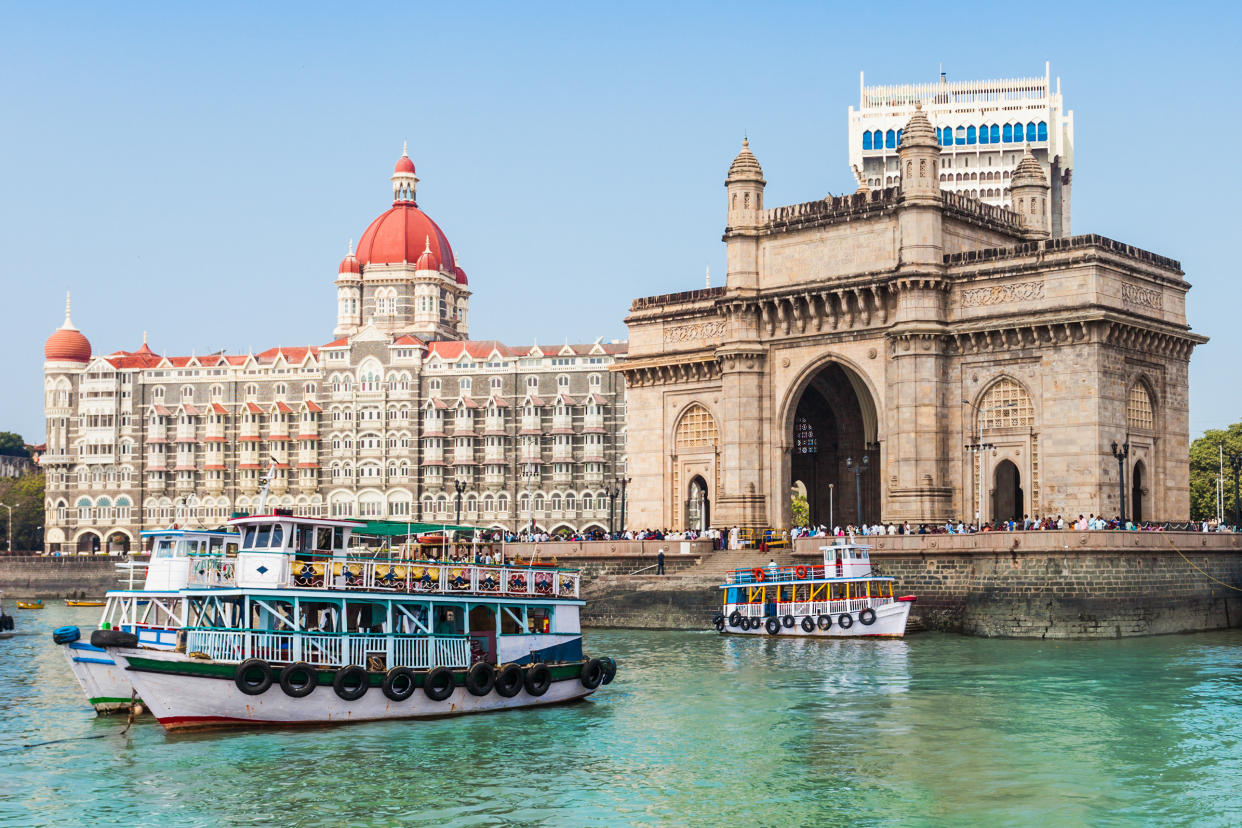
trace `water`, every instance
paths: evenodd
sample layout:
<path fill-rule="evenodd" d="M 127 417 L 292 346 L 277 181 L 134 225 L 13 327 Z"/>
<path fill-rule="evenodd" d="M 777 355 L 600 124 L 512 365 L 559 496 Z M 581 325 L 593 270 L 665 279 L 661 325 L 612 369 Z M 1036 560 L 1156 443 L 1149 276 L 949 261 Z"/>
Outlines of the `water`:
<path fill-rule="evenodd" d="M 1236 824 L 1242 820 L 1242 632 L 1095 642 L 999 641 L 930 634 L 886 642 L 828 642 L 717 637 L 714 633 L 595 631 L 588 633 L 589 650 L 618 658 L 619 678 L 586 704 L 424 722 L 368 724 L 326 729 L 167 735 L 149 718 L 122 735 L 123 718 L 94 718 L 48 632 L 59 624 L 93 625 L 99 611 L 50 605 L 46 611 L 17 613 L 18 627 L 36 632 L 0 642 L 0 825 L 341 825 L 536 825 L 841 825 L 854 824 L 933 825 Z M 55 739 L 71 740 L 24 749 L 7 749 Z"/>

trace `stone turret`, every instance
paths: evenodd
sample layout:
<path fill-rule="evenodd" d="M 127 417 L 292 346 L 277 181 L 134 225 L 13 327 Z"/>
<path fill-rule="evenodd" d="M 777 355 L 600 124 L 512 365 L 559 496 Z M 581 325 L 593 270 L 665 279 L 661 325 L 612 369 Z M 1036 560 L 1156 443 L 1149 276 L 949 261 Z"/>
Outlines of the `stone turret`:
<path fill-rule="evenodd" d="M 749 148 L 748 139 L 744 139 L 742 148 L 731 164 L 726 181 L 728 203 L 726 232 L 728 271 L 725 284 L 730 288 L 754 290 L 758 288 L 757 256 L 757 231 L 761 223 L 765 182 L 760 164 Z"/>
<path fill-rule="evenodd" d="M 1015 170 L 1010 183 L 1011 208 L 1020 216 L 1029 236 L 1035 238 L 1048 238 L 1050 225 L 1048 209 L 1049 184 L 1040 163 L 1035 159 L 1028 146 Z"/>
<path fill-rule="evenodd" d="M 928 197 L 940 200 L 939 176 L 940 144 L 934 128 L 922 110 L 921 102 L 916 102 L 915 111 L 904 128 L 898 154 L 902 197 L 907 199 L 912 198 Z"/>
<path fill-rule="evenodd" d="M 899 219 L 902 269 L 917 271 L 920 275 L 935 276 L 942 270 L 943 242 L 943 218 L 939 179 L 940 146 L 934 127 L 923 112 L 921 103 L 916 102 L 914 112 L 904 128 L 898 152 L 901 209 Z"/>

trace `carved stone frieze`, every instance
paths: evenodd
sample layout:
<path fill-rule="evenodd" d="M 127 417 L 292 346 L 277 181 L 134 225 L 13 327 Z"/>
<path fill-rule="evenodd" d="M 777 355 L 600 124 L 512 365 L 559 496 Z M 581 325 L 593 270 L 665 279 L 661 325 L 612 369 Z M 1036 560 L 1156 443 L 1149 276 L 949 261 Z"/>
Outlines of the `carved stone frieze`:
<path fill-rule="evenodd" d="M 669 327 L 664 329 L 664 343 L 673 344 L 719 339 L 724 335 L 727 323 L 723 320 L 709 320 L 690 324 Z"/>
<path fill-rule="evenodd" d="M 1162 310 L 1162 292 L 1157 289 L 1148 288 L 1127 282 L 1122 282 L 1122 298 L 1125 305 L 1149 308 L 1156 310 Z"/>
<path fill-rule="evenodd" d="M 962 293 L 962 304 L 966 307 L 987 306 L 1011 302 L 1029 301 L 1043 299 L 1045 294 L 1045 285 L 1042 279 L 1022 282 L 1002 284 L 984 287 L 964 289 Z"/>

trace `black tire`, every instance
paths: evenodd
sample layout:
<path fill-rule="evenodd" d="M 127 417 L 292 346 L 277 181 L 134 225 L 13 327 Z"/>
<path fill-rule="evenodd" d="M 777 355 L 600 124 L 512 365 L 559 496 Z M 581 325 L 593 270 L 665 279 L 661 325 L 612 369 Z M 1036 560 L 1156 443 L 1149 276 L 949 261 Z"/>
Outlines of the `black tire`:
<path fill-rule="evenodd" d="M 530 665 L 526 670 L 523 684 L 528 694 L 535 697 L 539 697 L 545 694 L 550 687 L 552 679 L 551 671 L 547 664 L 541 662 Z"/>
<path fill-rule="evenodd" d="M 370 685 L 370 678 L 368 672 L 362 667 L 358 665 L 349 665 L 338 670 L 333 677 L 333 689 L 338 697 L 346 701 L 354 701 L 365 695 Z"/>
<path fill-rule="evenodd" d="M 820 630 L 826 631 L 830 629 L 832 625 L 832 619 L 830 615 L 826 614 L 818 615 L 817 624 Z"/>
<path fill-rule="evenodd" d="M 14 622 L 12 617 L 6 614 L 0 613 L 0 631 L 8 631 L 12 630 L 14 626 Z"/>
<path fill-rule="evenodd" d="M 452 671 L 446 667 L 440 666 L 434 668 L 426 674 L 423 684 L 424 691 L 428 698 L 437 702 L 445 700 L 454 692 L 456 685 L 455 678 Z"/>
<path fill-rule="evenodd" d="M 749 623 L 749 629 L 756 630 L 763 626 L 763 622 L 761 618 L 757 617 L 751 617 Z"/>
<path fill-rule="evenodd" d="M 713 616 L 712 623 L 714 626 L 724 621 L 724 617 L 723 614 L 718 613 Z"/>
<path fill-rule="evenodd" d="M 583 663 L 580 673 L 580 679 L 583 686 L 589 690 L 593 690 L 598 688 L 602 682 L 604 673 L 601 661 L 597 658 L 593 658 Z"/>
<path fill-rule="evenodd" d="M 503 666 L 496 677 L 494 685 L 495 690 L 502 698 L 513 698 L 524 689 L 524 676 L 522 668 L 518 664 L 510 663 Z"/>
<path fill-rule="evenodd" d="M 311 694 L 315 689 L 318 683 L 318 673 L 312 666 L 305 662 L 297 662 L 287 666 L 280 671 L 279 678 L 279 684 L 283 692 L 287 695 L 294 698 L 302 698 Z"/>
<path fill-rule="evenodd" d="M 608 657 L 604 657 L 600 659 L 603 669 L 603 673 L 602 684 L 607 685 L 611 683 L 615 677 L 617 670 L 615 659 Z"/>
<path fill-rule="evenodd" d="M 838 618 L 838 624 L 841 629 L 848 629 L 852 627 L 853 623 L 853 617 L 848 613 L 842 613 Z"/>
<path fill-rule="evenodd" d="M 815 631 L 815 621 L 809 616 L 804 616 L 801 621 L 800 625 L 804 632 L 811 633 Z"/>
<path fill-rule="evenodd" d="M 718 632 L 722 632 L 725 628 L 725 620 L 718 616 L 714 622 L 714 627 Z"/>
<path fill-rule="evenodd" d="M 862 610 L 859 614 L 858 618 L 861 623 L 866 626 L 869 626 L 875 623 L 876 619 L 876 615 L 875 610 L 869 607 Z"/>
<path fill-rule="evenodd" d="M 71 643 L 80 639 L 81 635 L 79 628 L 75 626 L 66 626 L 55 629 L 53 633 L 53 642 L 59 645 Z M 0 629 L 4 628 L 0 625 Z"/>
<path fill-rule="evenodd" d="M 90 643 L 94 646 L 102 648 L 111 647 L 127 648 L 131 649 L 138 647 L 138 639 L 135 634 L 119 630 L 97 630 L 91 633 Z"/>
<path fill-rule="evenodd" d="M 735 628 L 739 627 L 743 619 L 739 611 L 735 610 L 730 613 L 728 620 L 728 625 Z"/>
<path fill-rule="evenodd" d="M 465 687 L 474 696 L 487 696 L 492 690 L 495 683 L 496 673 L 492 665 L 486 662 L 479 662 L 471 666 L 465 677 Z"/>
<path fill-rule="evenodd" d="M 775 635 L 779 634 L 781 627 L 780 623 L 776 617 L 768 617 L 764 623 L 766 631 L 769 635 Z"/>
<path fill-rule="evenodd" d="M 388 671 L 381 685 L 381 689 L 386 698 L 398 702 L 404 701 L 410 698 L 417 688 L 416 676 L 413 670 L 407 667 L 394 667 Z"/>
<path fill-rule="evenodd" d="M 788 629 L 793 627 L 795 623 L 795 618 L 791 615 L 788 614 L 781 619 L 782 626 Z"/>
<path fill-rule="evenodd" d="M 247 695 L 259 695 L 267 691 L 273 683 L 273 673 L 270 665 L 265 660 L 252 658 L 242 662 L 236 669 L 234 675 L 235 686 L 243 693 Z"/>

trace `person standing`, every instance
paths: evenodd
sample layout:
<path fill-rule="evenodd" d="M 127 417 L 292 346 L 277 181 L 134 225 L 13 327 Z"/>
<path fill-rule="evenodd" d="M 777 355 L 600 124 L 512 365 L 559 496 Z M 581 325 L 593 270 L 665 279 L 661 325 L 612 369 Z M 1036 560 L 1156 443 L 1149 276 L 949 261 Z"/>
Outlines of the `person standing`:
<path fill-rule="evenodd" d="M 665 554 L 663 548 L 658 550 L 657 561 L 657 575 L 665 575 Z"/>

